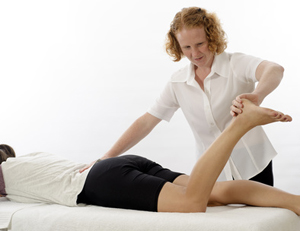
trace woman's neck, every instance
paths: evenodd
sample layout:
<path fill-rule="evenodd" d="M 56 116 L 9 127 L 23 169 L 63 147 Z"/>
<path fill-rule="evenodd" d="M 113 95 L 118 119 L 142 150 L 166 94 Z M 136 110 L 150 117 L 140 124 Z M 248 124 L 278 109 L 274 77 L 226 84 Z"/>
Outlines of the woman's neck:
<path fill-rule="evenodd" d="M 195 67 L 195 79 L 203 91 L 204 89 L 204 81 L 206 77 L 210 74 L 211 70 L 211 68 L 210 67 L 204 68 L 205 67 L 200 68 L 196 66 Z"/>

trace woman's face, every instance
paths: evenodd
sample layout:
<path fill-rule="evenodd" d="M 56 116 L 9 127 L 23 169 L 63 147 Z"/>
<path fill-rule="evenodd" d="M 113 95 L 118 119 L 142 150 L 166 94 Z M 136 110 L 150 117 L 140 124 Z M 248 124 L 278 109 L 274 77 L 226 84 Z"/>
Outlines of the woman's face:
<path fill-rule="evenodd" d="M 206 37 L 206 33 L 203 27 L 197 27 L 195 28 L 189 28 L 191 29 L 184 28 L 178 32 L 176 34 L 177 41 L 179 42 L 181 48 L 183 53 L 192 63 L 198 67 L 206 67 L 211 68 L 213 62 L 214 56 L 214 54 L 209 50 L 208 46 L 208 42 Z"/>

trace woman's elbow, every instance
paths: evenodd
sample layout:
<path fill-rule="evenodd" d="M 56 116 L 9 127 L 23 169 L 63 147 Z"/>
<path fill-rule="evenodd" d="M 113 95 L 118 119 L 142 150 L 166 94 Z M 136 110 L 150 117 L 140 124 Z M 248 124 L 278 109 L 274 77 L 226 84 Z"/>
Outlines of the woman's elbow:
<path fill-rule="evenodd" d="M 278 64 L 274 63 L 272 63 L 271 67 L 272 71 L 275 75 L 276 76 L 281 80 L 283 78 L 284 72 L 284 67 Z"/>
<path fill-rule="evenodd" d="M 280 73 L 281 72 L 283 76 L 283 74 L 285 69 L 284 68 L 284 67 L 278 64 L 277 65 Z"/>

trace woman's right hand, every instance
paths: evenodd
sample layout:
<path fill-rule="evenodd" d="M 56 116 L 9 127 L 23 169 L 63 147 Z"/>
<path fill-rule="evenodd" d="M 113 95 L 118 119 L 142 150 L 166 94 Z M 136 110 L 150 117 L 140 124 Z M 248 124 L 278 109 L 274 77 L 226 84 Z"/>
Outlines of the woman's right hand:
<path fill-rule="evenodd" d="M 82 173 L 86 170 L 92 167 L 96 162 L 96 160 L 92 162 L 81 169 L 80 168 L 79 172 Z"/>

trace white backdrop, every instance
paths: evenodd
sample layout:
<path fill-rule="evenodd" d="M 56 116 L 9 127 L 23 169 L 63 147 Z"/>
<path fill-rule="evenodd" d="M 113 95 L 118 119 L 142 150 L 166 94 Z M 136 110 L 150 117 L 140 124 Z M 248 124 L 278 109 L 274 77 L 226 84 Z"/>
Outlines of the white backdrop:
<path fill-rule="evenodd" d="M 177 0 L 151 1 L 127 0 L 104 1 L 94 0 L 55 0 L 51 1 L 29 0 L 13 0 L 0 2 L 0 80 L 1 120 L 0 143 L 11 144 L 19 155 L 35 151 L 45 151 L 65 156 L 74 160 L 87 163 L 102 156 L 136 118 L 144 113 L 157 97 L 172 73 L 186 64 L 186 60 L 176 63 L 172 62 L 164 51 L 164 39 L 174 14 L 184 7 L 198 6 L 217 13 L 228 36 L 228 52 L 242 52 L 277 62 L 285 67 L 285 76 L 281 85 L 264 101 L 263 105 L 287 112 L 294 117 L 294 122 L 288 124 L 274 124 L 266 126 L 266 131 L 279 153 L 274 162 L 277 187 L 300 193 L 300 187 L 295 187 L 288 179 L 292 174 L 294 183 L 300 183 L 300 157 L 300 134 L 299 130 L 300 112 L 298 100 L 300 82 L 297 70 L 300 50 L 299 41 L 299 27 L 300 17 L 298 3 L 292 0 L 262 0 L 243 1 L 239 0 L 181 1 Z M 170 123 L 163 122 L 144 140 L 128 152 L 143 155 L 173 169 L 189 173 L 195 160 L 194 149 L 194 138 L 181 112 L 179 110 Z"/>

